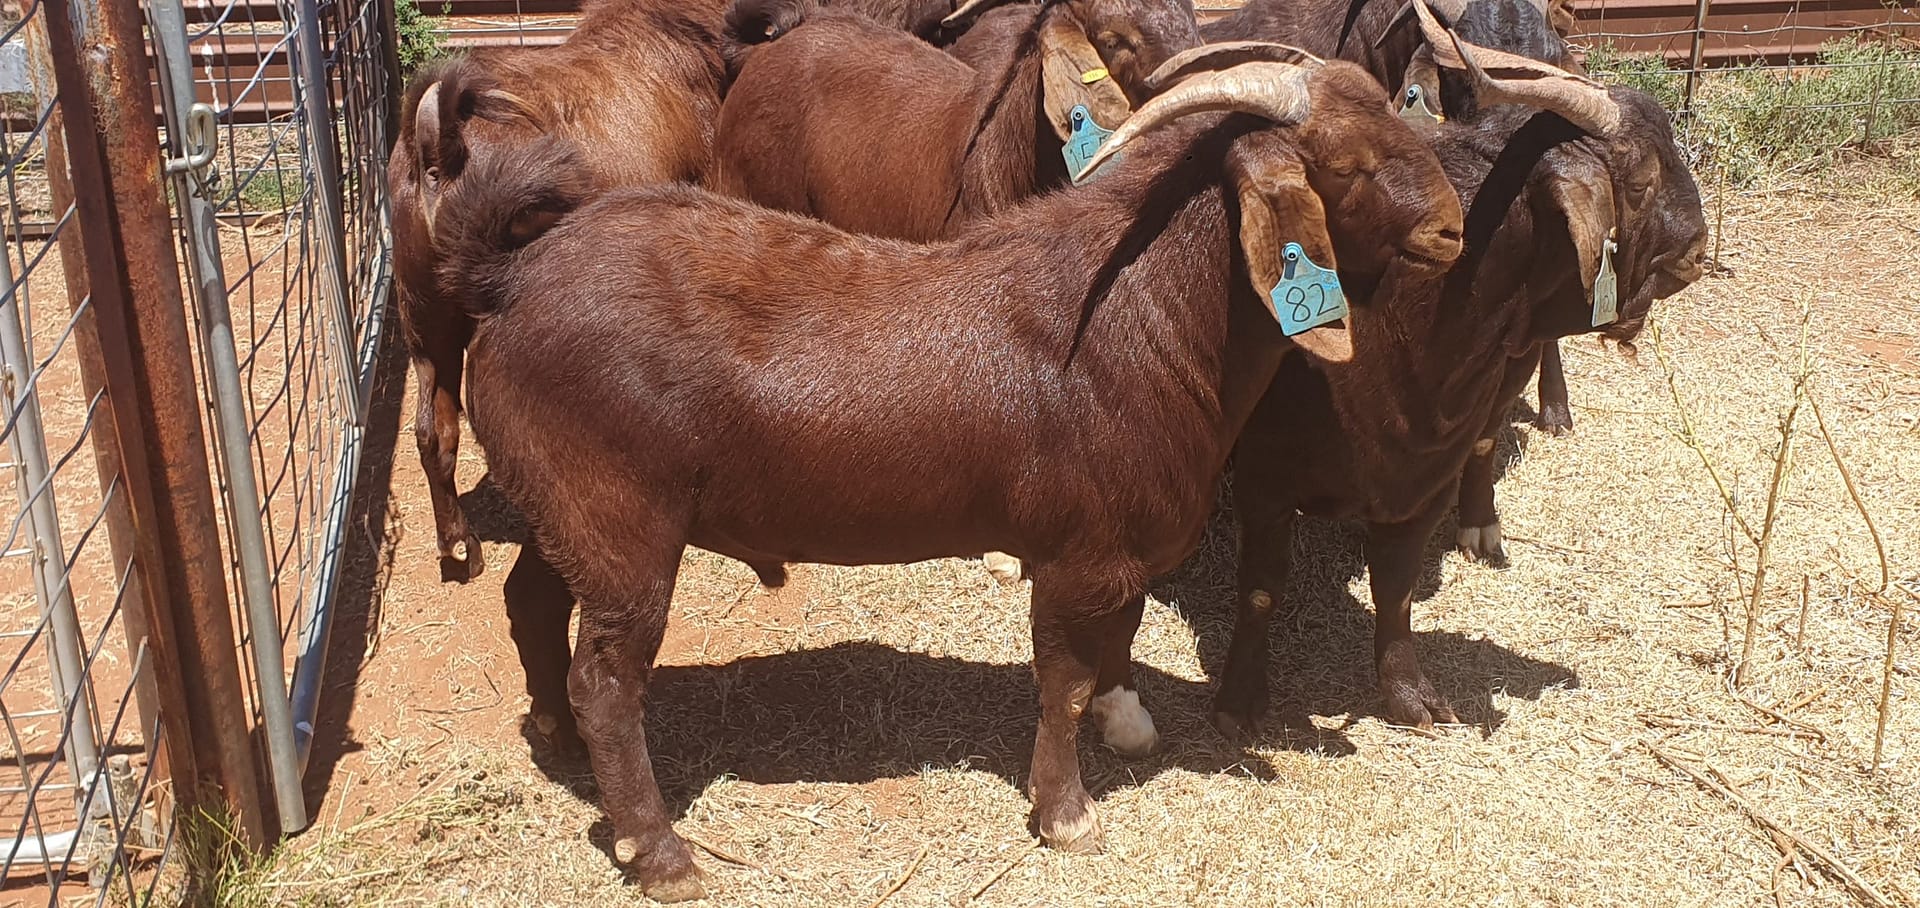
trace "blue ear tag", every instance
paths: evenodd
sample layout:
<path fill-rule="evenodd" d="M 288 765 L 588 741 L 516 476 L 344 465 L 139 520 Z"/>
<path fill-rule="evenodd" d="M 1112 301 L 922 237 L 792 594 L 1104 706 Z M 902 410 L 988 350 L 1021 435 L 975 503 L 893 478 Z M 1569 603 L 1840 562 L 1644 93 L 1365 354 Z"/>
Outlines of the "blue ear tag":
<path fill-rule="evenodd" d="M 1600 268 L 1593 287 L 1591 326 L 1596 327 L 1612 324 L 1618 317 L 1618 280 L 1613 261 L 1613 254 L 1618 248 L 1611 231 L 1603 245 Z"/>
<path fill-rule="evenodd" d="M 1086 105 L 1080 104 L 1073 107 L 1070 113 L 1070 134 L 1063 146 L 1063 153 L 1070 175 L 1079 175 L 1108 137 L 1112 135 L 1113 130 L 1106 129 L 1094 122 Z M 1117 157 L 1103 164 L 1100 170 L 1104 171 Z M 1085 181 L 1076 178 L 1076 183 Z M 1086 178 L 1090 179 L 1093 175 L 1088 174 Z"/>
<path fill-rule="evenodd" d="M 1409 86 L 1403 100 L 1403 105 L 1398 114 L 1401 119 L 1411 122 L 1423 121 L 1436 123 L 1443 122 L 1444 117 L 1433 112 L 1428 106 L 1423 87 L 1417 83 Z"/>
<path fill-rule="evenodd" d="M 1306 255 L 1298 243 L 1288 242 L 1283 248 L 1282 276 L 1270 293 L 1272 309 L 1285 335 L 1291 337 L 1346 317 L 1350 311 L 1336 272 L 1316 265 Z"/>

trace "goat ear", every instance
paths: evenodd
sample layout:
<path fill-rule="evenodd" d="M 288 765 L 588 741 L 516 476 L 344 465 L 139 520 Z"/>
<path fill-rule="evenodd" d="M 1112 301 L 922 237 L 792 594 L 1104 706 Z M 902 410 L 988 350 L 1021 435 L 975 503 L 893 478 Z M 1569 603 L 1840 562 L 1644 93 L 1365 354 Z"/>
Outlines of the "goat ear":
<path fill-rule="evenodd" d="M 1603 172 L 1590 179 L 1576 179 L 1558 174 L 1551 175 L 1549 195 L 1552 205 L 1564 218 L 1577 258 L 1583 287 L 1591 292 L 1600 273 L 1604 247 L 1615 228 L 1614 201 L 1611 186 Z"/>
<path fill-rule="evenodd" d="M 1072 135 L 1071 112 L 1076 105 L 1085 105 L 1095 123 L 1107 129 L 1117 128 L 1131 114 L 1131 106 L 1125 94 L 1107 71 L 1105 63 L 1071 16 L 1048 16 L 1039 36 L 1042 59 L 1042 87 L 1045 112 L 1057 135 L 1063 142 Z"/>
<path fill-rule="evenodd" d="M 413 137 L 416 160 L 423 169 L 440 166 L 441 118 L 440 97 L 443 85 L 437 81 L 428 86 L 420 95 L 414 112 Z"/>
<path fill-rule="evenodd" d="M 1412 57 L 1405 72 L 1399 92 L 1394 101 L 1395 112 L 1404 119 L 1430 118 L 1436 121 L 1444 120 L 1445 113 L 1438 68 L 1433 59 L 1431 50 L 1423 45 Z"/>
<path fill-rule="evenodd" d="M 1325 207 L 1308 182 L 1303 164 L 1285 155 L 1243 155 L 1235 163 L 1233 170 L 1240 210 L 1239 239 L 1252 287 L 1264 306 L 1269 305 L 1270 294 L 1281 281 L 1283 248 L 1288 243 L 1298 243 L 1313 262 L 1333 270 L 1337 268 L 1332 243 L 1327 231 Z M 1291 340 L 1309 355 L 1324 362 L 1346 362 L 1354 355 L 1346 326 L 1336 323 L 1313 328 L 1293 336 Z"/>

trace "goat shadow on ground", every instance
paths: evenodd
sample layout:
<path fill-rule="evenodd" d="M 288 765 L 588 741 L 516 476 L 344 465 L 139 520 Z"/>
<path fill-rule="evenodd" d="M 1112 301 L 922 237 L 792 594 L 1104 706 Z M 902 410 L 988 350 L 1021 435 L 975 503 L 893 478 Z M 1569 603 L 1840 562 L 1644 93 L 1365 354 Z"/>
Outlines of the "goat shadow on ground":
<path fill-rule="evenodd" d="M 1355 597 L 1350 585 L 1366 576 L 1363 523 L 1302 517 L 1296 526 L 1290 584 L 1271 621 L 1269 674 L 1270 709 L 1262 742 L 1313 727 L 1310 716 L 1347 716 L 1348 725 L 1361 716 L 1383 716 L 1373 662 L 1374 619 L 1368 592 Z M 1494 693 L 1537 700 L 1545 690 L 1579 688 L 1578 674 L 1566 666 L 1525 656 L 1477 636 L 1448 631 L 1416 632 L 1415 641 L 1427 677 L 1454 708 L 1461 722 L 1490 737 L 1504 722 L 1507 714 L 1494 705 Z M 1225 484 L 1201 545 L 1177 570 L 1155 582 L 1154 596 L 1173 605 L 1195 632 L 1201 664 L 1215 680 L 1221 675 L 1233 629 L 1236 608 L 1239 528 Z M 1456 524 L 1451 516 L 1439 526 L 1423 552 L 1421 574 L 1414 593 L 1415 608 L 1439 592 L 1443 561 L 1453 552 Z M 1508 427 L 1502 433 L 1498 476 L 1523 447 L 1523 435 Z"/>
<path fill-rule="evenodd" d="M 962 767 L 993 773 L 1024 792 L 1038 716 L 1035 687 L 1029 665 L 988 663 L 908 652 L 874 642 L 850 641 L 819 648 L 743 658 L 721 665 L 666 665 L 656 669 L 649 687 L 645 728 L 656 774 L 671 811 L 678 815 L 714 780 L 725 776 L 760 784 L 803 782 L 858 783 L 919 776 L 927 767 Z M 1206 774 L 1231 772 L 1269 781 L 1274 773 L 1269 761 L 1223 740 L 1206 722 L 1210 685 L 1175 677 L 1146 666 L 1135 666 L 1135 679 L 1161 733 L 1161 746 L 1146 759 L 1124 759 L 1101 744 L 1092 723 L 1082 725 L 1080 750 L 1086 786 L 1097 799 L 1109 791 L 1137 785 L 1171 768 Z M 557 752 L 523 721 L 537 767 L 582 800 L 597 803 L 598 791 L 586 760 Z M 1355 751 L 1342 732 L 1327 730 L 1298 737 L 1298 749 L 1343 756 Z M 610 828 L 603 819 L 591 834 L 603 851 L 611 848 Z"/>
<path fill-rule="evenodd" d="M 376 364 L 354 496 L 345 525 L 341 570 L 325 666 L 325 686 L 317 711 L 304 790 L 309 817 L 315 816 L 324 799 L 337 763 L 346 754 L 361 749 L 364 744 L 351 738 L 349 723 L 373 628 L 380 627 L 379 616 L 402 532 L 397 522 L 390 522 L 392 472 L 402 419 L 402 401 L 410 377 L 406 352 L 401 344 L 387 343 Z M 411 549 L 405 557 L 430 557 L 433 549 L 429 541 L 423 549 Z M 389 323 L 381 328 L 390 334 L 397 331 L 397 315 L 389 308 Z"/>
<path fill-rule="evenodd" d="M 460 496 L 460 504 L 468 519 L 469 527 L 484 542 L 523 544 L 528 540 L 528 528 L 523 518 L 492 479 L 491 473 L 482 476 L 472 489 Z"/>

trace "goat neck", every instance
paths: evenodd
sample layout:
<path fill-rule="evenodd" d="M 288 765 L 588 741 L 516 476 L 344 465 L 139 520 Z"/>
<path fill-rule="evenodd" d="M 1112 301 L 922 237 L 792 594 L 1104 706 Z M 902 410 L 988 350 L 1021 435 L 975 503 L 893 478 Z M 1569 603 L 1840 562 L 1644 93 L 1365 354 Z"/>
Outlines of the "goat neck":
<path fill-rule="evenodd" d="M 1029 22 L 1017 35 L 1012 53 L 999 55 L 1004 66 L 976 71 L 975 103 L 954 112 L 965 120 L 959 133 L 969 137 L 961 152 L 957 197 L 945 221 L 948 233 L 971 220 L 1001 211 L 1046 189 L 1067 183 L 1069 175 L 1059 152 L 1060 142 L 1048 123 L 1042 107 L 1042 65 L 1037 32 L 1046 16 L 1064 15 L 1064 8 L 1055 6 L 1043 13 L 1026 15 Z"/>

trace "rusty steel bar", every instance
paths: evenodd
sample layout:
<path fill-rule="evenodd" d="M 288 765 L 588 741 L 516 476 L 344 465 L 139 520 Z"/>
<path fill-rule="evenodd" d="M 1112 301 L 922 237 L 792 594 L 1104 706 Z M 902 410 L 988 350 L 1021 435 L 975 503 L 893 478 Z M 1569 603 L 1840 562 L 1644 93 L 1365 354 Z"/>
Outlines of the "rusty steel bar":
<path fill-rule="evenodd" d="M 160 180 L 160 152 L 149 113 L 155 106 L 144 49 L 144 19 L 136 0 L 47 0 L 44 6 L 76 196 L 76 207 L 108 382 L 139 544 L 136 567 L 145 571 L 149 632 L 176 795 L 184 808 L 214 806 L 196 788 L 211 783 L 223 798 L 239 843 L 258 850 L 269 841 L 251 745 L 216 519 L 216 512 L 172 235 Z"/>
<path fill-rule="evenodd" d="M 1683 109 L 1686 114 L 1692 115 L 1695 92 L 1701 71 L 1706 33 L 1706 23 L 1710 10 L 1711 0 L 1697 0 L 1689 66 L 1684 90 Z"/>

